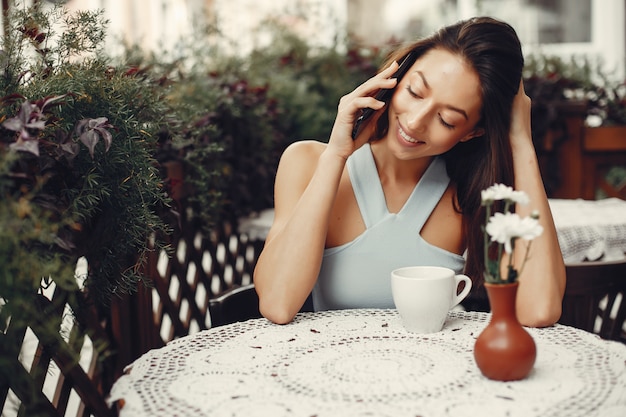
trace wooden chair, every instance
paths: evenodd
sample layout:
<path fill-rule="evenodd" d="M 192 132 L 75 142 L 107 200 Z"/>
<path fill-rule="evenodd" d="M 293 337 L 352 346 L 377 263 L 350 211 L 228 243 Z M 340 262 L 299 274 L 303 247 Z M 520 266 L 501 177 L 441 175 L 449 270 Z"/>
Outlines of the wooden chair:
<path fill-rule="evenodd" d="M 604 261 L 584 262 L 566 265 L 567 282 L 563 304 L 563 310 L 560 323 L 583 329 L 597 334 L 604 339 L 616 340 L 626 343 L 626 333 L 624 326 L 626 315 L 626 260 L 619 261 Z"/>
<path fill-rule="evenodd" d="M 231 289 L 220 296 L 209 300 L 209 308 L 211 319 L 211 327 L 220 326 L 250 319 L 262 317 L 259 308 L 259 299 L 253 283 L 240 287 Z M 310 294 L 299 312 L 309 312 L 313 311 L 312 297 Z"/>
<path fill-rule="evenodd" d="M 211 327 L 221 326 L 239 321 L 262 317 L 259 310 L 259 299 L 253 283 L 247 285 L 231 289 L 220 296 L 209 300 L 209 308 L 211 323 Z"/>

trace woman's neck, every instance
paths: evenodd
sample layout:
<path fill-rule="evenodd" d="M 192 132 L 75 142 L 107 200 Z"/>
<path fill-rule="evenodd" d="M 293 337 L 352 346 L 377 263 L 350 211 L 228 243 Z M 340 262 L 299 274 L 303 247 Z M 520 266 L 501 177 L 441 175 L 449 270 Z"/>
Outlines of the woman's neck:
<path fill-rule="evenodd" d="M 407 160 L 402 160 L 395 157 L 389 150 L 385 143 L 383 138 L 382 140 L 370 143 L 373 156 L 380 179 L 383 184 L 414 185 L 418 182 L 432 161 L 434 157 L 426 157 Z"/>

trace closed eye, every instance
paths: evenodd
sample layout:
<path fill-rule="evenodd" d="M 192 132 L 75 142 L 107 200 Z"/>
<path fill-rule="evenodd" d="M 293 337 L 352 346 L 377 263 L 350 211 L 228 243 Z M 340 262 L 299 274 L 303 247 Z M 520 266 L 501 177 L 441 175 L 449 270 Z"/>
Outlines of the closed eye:
<path fill-rule="evenodd" d="M 406 89 L 411 96 L 415 98 L 421 99 L 422 97 L 416 93 L 412 90 L 410 85 L 407 85 Z"/>
<path fill-rule="evenodd" d="M 454 130 L 455 126 L 446 122 L 441 116 L 442 115 L 438 115 L 440 123 L 446 128 L 450 130 Z M 407 85 L 406 89 L 409 94 L 413 97 L 418 99 L 422 99 L 422 97 L 418 94 L 412 90 L 410 85 Z"/>
<path fill-rule="evenodd" d="M 439 115 L 439 119 L 441 124 L 446 128 L 450 130 L 452 130 L 456 127 L 455 126 L 448 123 Z"/>

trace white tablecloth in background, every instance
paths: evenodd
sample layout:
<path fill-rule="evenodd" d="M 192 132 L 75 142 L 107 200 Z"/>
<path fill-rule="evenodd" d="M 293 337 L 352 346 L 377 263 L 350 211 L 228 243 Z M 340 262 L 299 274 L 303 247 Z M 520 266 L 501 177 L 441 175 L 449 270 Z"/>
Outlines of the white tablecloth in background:
<path fill-rule="evenodd" d="M 594 201 L 575 199 L 550 199 L 549 201 L 554 220 L 563 257 L 566 262 L 580 262 L 586 260 L 618 260 L 626 257 L 626 201 L 615 198 Z M 239 224 L 239 232 L 248 235 L 251 240 L 264 240 L 273 222 L 274 214 L 273 209 L 267 209 L 258 214 L 242 219 Z"/>
<path fill-rule="evenodd" d="M 238 228 L 238 232 L 247 235 L 250 240 L 265 240 L 270 228 L 271 228 L 274 218 L 274 209 L 270 208 L 254 214 L 248 217 L 243 218 L 239 220 Z"/>
<path fill-rule="evenodd" d="M 580 262 L 586 260 L 597 260 L 601 258 L 605 260 L 615 260 L 624 259 L 626 250 L 626 201 L 615 198 L 594 201 L 578 199 L 574 200 L 558 199 L 549 200 L 550 205 L 558 235 L 560 245 L 565 262 Z"/>
<path fill-rule="evenodd" d="M 125 400 L 119 417 L 192 416 L 273 416 L 394 416 L 513 416 L 626 417 L 626 345 L 601 339 L 584 331 L 561 325 L 542 329 L 527 329 L 537 343 L 537 360 L 528 378 L 513 382 L 496 382 L 482 376 L 473 359 L 473 344 L 490 317 L 487 313 L 451 312 L 442 332 L 425 335 L 406 333 L 395 310 L 372 310 L 364 309 L 299 314 L 291 324 L 281 326 L 259 319 L 215 328 L 176 340 L 161 349 L 150 351 L 132 364 L 129 374 L 122 376 L 114 385 L 109 401 Z"/>

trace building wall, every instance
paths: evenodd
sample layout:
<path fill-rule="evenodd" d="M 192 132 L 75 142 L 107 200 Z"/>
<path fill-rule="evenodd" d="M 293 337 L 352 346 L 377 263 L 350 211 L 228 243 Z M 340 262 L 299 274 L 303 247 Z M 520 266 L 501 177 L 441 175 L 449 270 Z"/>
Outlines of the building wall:
<path fill-rule="evenodd" d="M 69 0 L 65 5 L 72 10 L 87 9 L 104 9 L 106 18 L 110 20 L 110 31 L 113 37 L 108 44 L 113 50 L 120 40 L 127 43 L 140 45 L 147 50 L 174 50 L 179 39 L 189 40 L 195 31 L 209 24 L 215 24 L 224 36 L 230 39 L 237 50 L 246 53 L 254 43 L 259 41 L 257 33 L 262 22 L 266 17 L 270 16 L 283 23 L 290 24 L 294 30 L 309 39 L 312 43 L 331 44 L 335 39 L 341 28 L 345 27 L 346 12 L 344 2 L 335 0 L 131 0 Z M 307 14 L 303 10 L 311 12 Z"/>
<path fill-rule="evenodd" d="M 263 42 L 263 38 L 258 32 L 261 23 L 268 15 L 290 25 L 312 43 L 329 45 L 349 33 L 366 44 L 381 45 L 392 39 L 409 40 L 430 33 L 442 25 L 478 14 L 488 14 L 506 20 L 514 26 L 520 35 L 526 52 L 535 52 L 561 56 L 566 58 L 577 55 L 597 60 L 617 79 L 624 79 L 626 72 L 626 0 L 450 0 L 410 1 L 406 0 L 66 0 L 66 6 L 71 9 L 103 9 L 106 17 L 110 22 L 107 48 L 114 52 L 122 50 L 122 42 L 139 45 L 147 50 L 163 50 L 175 52 L 177 41 L 182 38 L 189 40 L 196 29 L 212 21 L 233 43 L 233 48 L 244 55 L 255 42 Z M 570 39 L 577 39 L 578 34 L 570 32 L 578 26 L 591 29 L 591 42 L 580 41 L 548 44 L 542 43 L 538 34 L 541 29 L 537 24 L 541 16 Z M 591 4 L 591 17 L 580 12 L 587 4 Z M 561 11 L 550 13 L 555 4 L 561 4 Z M 50 0 L 37 0 L 42 4 L 51 4 Z M 22 3 L 31 4 L 36 0 L 22 0 Z M 301 13 L 306 8 L 314 13 Z"/>
<path fill-rule="evenodd" d="M 172 50 L 179 39 L 189 37 L 198 25 L 211 19 L 214 0 L 72 0 L 68 0 L 65 6 L 71 10 L 103 10 L 105 18 L 109 20 L 109 27 L 110 37 L 106 46 L 113 51 L 120 51 L 120 43 L 136 44 L 147 50 L 156 50 L 161 49 Z"/>

